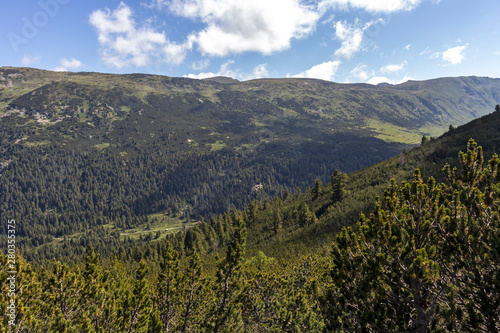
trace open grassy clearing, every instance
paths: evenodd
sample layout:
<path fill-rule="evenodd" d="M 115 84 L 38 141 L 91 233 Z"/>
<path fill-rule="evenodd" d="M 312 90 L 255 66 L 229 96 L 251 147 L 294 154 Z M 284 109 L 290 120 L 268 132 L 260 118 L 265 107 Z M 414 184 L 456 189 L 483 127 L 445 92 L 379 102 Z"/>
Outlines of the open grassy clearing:
<path fill-rule="evenodd" d="M 167 234 L 172 234 L 193 226 L 197 224 L 198 221 L 191 221 L 189 222 L 182 218 L 164 213 L 156 213 L 148 215 L 148 223 L 134 228 L 126 229 L 122 228 L 118 228 L 112 223 L 110 223 L 100 226 L 109 231 L 116 231 L 122 239 L 129 237 L 133 239 L 138 239 L 142 236 L 152 235 L 152 240 L 164 239 Z M 71 235 L 67 235 L 64 237 L 57 237 L 49 244 L 56 246 L 64 241 L 64 239 L 69 240 L 77 240 L 87 236 L 83 232 L 79 232 Z"/>

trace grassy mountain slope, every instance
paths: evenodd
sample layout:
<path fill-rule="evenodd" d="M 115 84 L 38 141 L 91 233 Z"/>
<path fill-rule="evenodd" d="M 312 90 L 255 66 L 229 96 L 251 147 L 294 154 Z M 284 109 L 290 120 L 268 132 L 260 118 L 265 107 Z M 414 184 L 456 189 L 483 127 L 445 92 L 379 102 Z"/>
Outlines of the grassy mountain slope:
<path fill-rule="evenodd" d="M 216 78 L 209 80 L 196 80 L 141 74 L 121 75 L 90 73 L 62 73 L 23 68 L 2 67 L 0 77 L 0 92 L 1 96 L 0 113 L 3 117 L 15 114 L 48 126 L 72 120 L 101 126 L 102 131 L 108 132 L 124 120 L 137 121 L 140 129 L 154 133 L 159 130 L 153 123 L 167 120 L 177 128 L 189 124 L 193 140 L 198 139 L 204 143 L 222 141 L 228 146 L 257 145 L 263 141 L 277 137 L 290 137 L 290 130 L 308 129 L 312 127 L 321 132 L 346 132 L 358 134 L 362 131 L 389 141 L 418 144 L 421 135 L 438 135 L 450 124 L 459 125 L 485 114 L 500 100 L 500 80 L 474 77 L 446 78 L 418 82 L 412 81 L 399 85 L 375 86 L 364 84 L 339 84 L 320 80 L 300 79 L 265 79 L 239 82 L 225 78 Z M 147 128 L 134 117 L 136 113 L 152 120 Z M 173 127 L 162 123 L 163 130 Z M 299 133 L 310 139 L 305 130 Z M 226 133 L 235 136 L 228 139 Z M 28 138 L 27 142 L 35 141 Z"/>

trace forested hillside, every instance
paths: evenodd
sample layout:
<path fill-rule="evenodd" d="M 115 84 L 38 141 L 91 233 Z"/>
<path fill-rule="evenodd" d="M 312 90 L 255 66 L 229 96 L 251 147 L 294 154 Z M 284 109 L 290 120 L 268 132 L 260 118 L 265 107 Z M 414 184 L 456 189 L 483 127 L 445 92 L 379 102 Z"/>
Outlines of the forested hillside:
<path fill-rule="evenodd" d="M 293 196 L 287 193 L 283 196 L 261 202 L 253 202 L 241 212 L 248 228 L 247 247 L 252 256 L 261 251 L 278 258 L 295 258 L 330 245 L 336 234 L 342 227 L 355 225 L 361 213 L 369 213 L 375 208 L 375 196 L 383 197 L 384 190 L 391 186 L 393 178 L 397 183 L 404 181 L 411 182 L 414 178 L 414 170 L 419 169 L 422 174 L 434 177 L 438 183 L 445 182 L 446 178 L 441 168 L 446 164 L 456 167 L 460 166 L 459 152 L 468 145 L 469 138 L 478 138 L 478 142 L 483 142 L 484 152 L 487 160 L 497 153 L 500 146 L 500 107 L 496 111 L 460 127 L 451 129 L 438 139 L 422 138 L 422 145 L 409 151 L 405 151 L 385 161 L 348 175 L 337 170 L 332 173 L 329 182 L 322 184 L 320 180 L 310 189 L 299 195 Z M 227 242 L 231 230 L 231 214 L 227 213 L 208 223 L 197 226 L 183 233 L 168 236 L 168 239 L 181 254 L 188 253 L 194 248 L 200 252 L 216 252 L 219 245 Z M 126 255 L 130 258 L 137 258 L 146 255 L 158 256 L 162 253 L 156 251 L 157 247 L 145 246 Z"/>
<path fill-rule="evenodd" d="M 349 173 L 384 160 L 418 144 L 422 135 L 430 136 L 442 133 L 452 124 L 457 125 L 487 113 L 498 102 L 499 80 L 473 77 L 450 78 L 388 86 L 341 84 L 317 80 L 301 79 L 258 80 L 243 82 L 225 79 L 197 80 L 140 74 L 118 75 L 91 73 L 62 73 L 23 68 L 1 67 L 0 72 L 0 212 L 2 218 L 14 218 L 19 221 L 20 248 L 30 261 L 63 256 L 81 257 L 89 243 L 110 254 L 117 248 L 131 249 L 137 244 L 163 238 L 200 222 L 206 222 L 229 210 L 244 209 L 250 202 L 296 194 L 310 187 L 318 179 L 327 184 L 334 169 Z M 339 225 L 352 220 L 346 217 Z M 107 243 L 108 251 L 99 245 Z"/>
<path fill-rule="evenodd" d="M 318 182 L 314 188 L 297 197 L 288 196 L 250 205 L 244 212 L 237 211 L 189 229 L 185 234 L 183 243 L 161 241 L 136 253 L 138 257 L 102 261 L 90 245 L 83 265 L 76 267 L 55 261 L 49 267 L 33 270 L 18 252 L 15 265 L 16 279 L 15 317 L 4 316 L 3 327 L 13 322 L 17 331 L 158 332 L 258 332 L 385 331 L 390 332 L 465 331 L 494 332 L 500 330 L 500 189 L 499 159 L 495 153 L 486 163 L 484 157 L 496 149 L 499 138 L 495 132 L 500 124 L 500 112 L 495 113 L 454 130 L 437 140 L 423 141 L 423 145 L 384 163 L 348 176 L 338 171 L 333 173 L 330 184 L 323 186 Z M 293 251 L 289 231 L 296 230 L 293 241 L 308 245 L 316 227 L 329 225 L 351 224 L 332 234 L 332 246 L 316 251 L 310 246 L 308 255 L 274 258 L 263 250 L 249 255 L 249 248 L 266 239 L 281 247 L 281 251 Z M 353 223 L 345 222 L 351 198 L 364 196 L 369 188 L 377 189 L 383 183 L 383 195 L 370 198 L 373 205 Z M 468 140 L 465 152 L 460 152 L 453 161 L 446 155 L 476 130 L 488 137 L 485 152 L 473 139 Z M 7 256 L 2 256 L 2 309 L 6 314 L 8 289 Z M 422 169 L 413 170 L 410 181 L 390 180 L 386 177 L 406 176 L 413 163 L 422 164 Z M 353 180 L 371 182 L 354 191 Z M 435 164 L 449 158 L 451 165 Z M 261 230 L 263 217 L 267 222 L 267 230 Z M 434 174 L 427 179 L 423 170 Z M 295 215 L 287 212 L 295 207 Z M 440 173 L 429 172 L 441 169 Z"/>

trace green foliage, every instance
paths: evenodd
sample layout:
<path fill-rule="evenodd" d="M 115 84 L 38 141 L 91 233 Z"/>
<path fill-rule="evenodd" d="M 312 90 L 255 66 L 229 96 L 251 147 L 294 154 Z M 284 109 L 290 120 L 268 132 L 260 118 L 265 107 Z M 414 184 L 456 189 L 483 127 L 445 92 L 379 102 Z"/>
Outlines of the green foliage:
<path fill-rule="evenodd" d="M 151 305 L 150 288 L 146 279 L 146 275 L 148 271 L 148 267 L 145 261 L 141 261 L 139 267 L 136 271 L 136 275 L 132 292 L 127 292 L 125 296 L 118 312 L 118 327 L 124 332 L 146 332 L 148 329 L 152 310 Z"/>
<path fill-rule="evenodd" d="M 298 214 L 298 221 L 300 226 L 303 227 L 311 225 L 317 222 L 317 218 L 315 214 L 311 211 L 307 203 L 303 202 L 299 205 L 297 216 Z"/>
<path fill-rule="evenodd" d="M 209 316 L 206 325 L 206 329 L 211 332 L 238 332 L 243 330 L 241 319 L 242 314 L 240 305 L 242 294 L 242 279 L 241 271 L 244 255 L 246 239 L 246 227 L 242 219 L 238 217 L 236 221 L 237 225 L 232 240 L 228 245 L 226 251 L 226 257 L 218 261 L 216 273 L 216 281 L 214 287 L 214 301 L 213 306 L 209 312 Z"/>
<path fill-rule="evenodd" d="M 500 259 L 498 250 L 500 229 L 499 216 L 500 193 L 497 172 L 499 161 L 496 154 L 489 162 L 487 167 L 483 169 L 482 149 L 470 139 L 467 153 L 460 153 L 461 171 L 446 166 L 444 170 L 450 185 L 437 184 L 431 176 L 427 184 L 423 183 L 419 169 L 415 171 L 414 181 L 397 186 L 395 182 L 386 190 L 384 205 L 378 200 L 369 219 L 362 215 L 356 229 L 346 228 L 339 234 L 333 247 L 331 276 L 333 283 L 324 302 L 329 327 L 336 330 L 344 329 L 386 331 L 414 331 L 445 330 L 468 331 L 496 331 L 500 329 L 498 272 L 500 268 Z"/>
<path fill-rule="evenodd" d="M 260 251 L 259 250 L 258 254 L 246 262 L 246 265 L 252 266 L 257 268 L 260 269 L 260 270 L 269 265 L 275 260 L 275 258 L 269 257 L 264 254 L 264 252 Z"/>
<path fill-rule="evenodd" d="M 23 238 L 22 252 L 28 260 L 40 263 L 55 256 L 71 261 L 78 260 L 91 242 L 106 259 L 118 252 L 127 257 L 140 255 L 128 250 L 143 241 L 163 238 L 166 233 L 128 237 L 123 234 L 146 225 L 151 214 L 165 214 L 181 217 L 183 221 L 206 221 L 229 210 L 243 209 L 252 201 L 275 197 L 309 187 L 317 178 L 325 184 L 334 168 L 352 172 L 381 161 L 411 146 L 394 143 L 407 143 L 406 138 L 443 132 L 450 123 L 465 122 L 474 115 L 457 106 L 465 104 L 480 115 L 492 111 L 471 97 L 468 86 L 480 92 L 485 100 L 496 103 L 497 81 L 484 78 L 460 78 L 415 82 L 389 87 L 348 86 L 314 80 L 259 80 L 230 84 L 213 81 L 143 75 L 107 75 L 95 73 L 58 73 L 25 68 L 2 67 L 0 75 L 13 84 L 1 88 L 0 116 L 0 210 L 7 216 L 18 216 L 29 222 L 21 225 L 18 235 Z M 318 217 L 329 214 L 324 195 L 329 189 L 317 185 L 310 208 Z M 353 221 L 351 213 L 343 213 L 334 229 Z M 274 228 L 275 235 L 286 239 L 286 229 L 292 229 L 293 222 L 287 227 L 284 222 L 283 228 Z M 354 211 L 366 207 L 345 202 Z M 281 215 L 284 220 L 292 221 L 282 208 Z M 251 191 L 258 184 L 263 186 L 257 191 Z M 378 139 L 389 137 L 388 143 Z M 180 230 L 171 228 L 168 234 Z"/>
<path fill-rule="evenodd" d="M 335 203 L 343 200 L 345 196 L 346 192 L 346 185 L 348 180 L 348 176 L 344 173 L 341 172 L 337 169 L 336 168 L 331 176 L 331 199 L 332 203 Z"/>
<path fill-rule="evenodd" d="M 317 179 L 312 190 L 311 189 L 312 195 L 312 199 L 314 200 L 321 196 L 321 189 L 322 183 L 320 179 Z"/>
<path fill-rule="evenodd" d="M 16 330 L 39 332 L 201 332 L 436 331 L 499 331 L 500 295 L 499 178 L 496 154 L 484 165 L 483 150 L 470 140 L 467 152 L 457 154 L 471 136 L 477 137 L 490 156 L 500 148 L 499 112 L 446 132 L 440 140 L 426 139 L 433 125 L 444 127 L 471 116 L 450 112 L 451 118 L 442 117 L 441 107 L 466 103 L 463 85 L 493 85 L 489 80 L 477 78 L 413 82 L 393 87 L 349 87 L 309 80 L 269 80 L 229 84 L 140 75 L 125 76 L 48 72 L 1 68 L 2 73 L 23 73 L 23 79 L 13 79 L 13 87 L 1 88 L 0 117 L 0 212 L 23 221 L 17 232 L 19 248 L 33 265 L 33 269 L 19 253 L 16 262 Z M 406 146 L 384 143 L 375 137 L 395 138 L 405 132 L 424 137 L 420 147 L 348 176 L 334 168 L 351 172 L 401 151 Z M 185 225 L 182 232 L 165 234 L 154 229 L 154 220 L 163 216 L 201 222 Z M 6 256 L 0 256 L 1 309 L 5 313 L 8 302 Z M 120 234 L 132 229 L 151 231 L 135 240 Z M 334 240 L 331 254 L 321 249 Z M 1 331 L 9 329 L 5 316 L 0 324 Z M 433 176 L 425 184 L 419 172 Z M 54 257 L 63 259 L 49 263 L 43 260 Z M 312 190 L 300 191 L 316 181 Z M 444 176 L 438 173 L 445 160 Z"/>
<path fill-rule="evenodd" d="M 301 217 L 312 213 L 307 202 L 309 192 L 294 198 L 288 197 L 251 205 L 247 211 L 224 215 L 204 225 L 199 241 L 203 242 L 204 234 L 220 239 L 224 257 L 216 260 L 213 255 L 199 255 L 195 248 L 177 247 L 188 254 L 184 260 L 170 243 L 156 245 L 163 255 L 149 262 L 121 261 L 117 259 L 103 266 L 93 247 L 89 246 L 84 264 L 79 268 L 55 261 L 48 267 L 35 270 L 19 255 L 16 264 L 16 331 L 121 332 L 234 332 L 415 331 L 494 332 L 500 330 L 500 186 L 498 168 L 500 162 L 496 154 L 484 165 L 482 148 L 470 139 L 467 152 L 458 154 L 460 167 L 444 166 L 446 183 L 437 183 L 433 177 L 424 183 L 419 169 L 415 170 L 411 181 L 398 183 L 393 179 L 381 199 L 377 199 L 370 215 L 361 216 L 356 226 L 343 228 L 336 236 L 331 252 L 322 251 L 301 257 L 287 260 L 270 258 L 262 250 L 248 260 L 245 254 L 249 234 L 242 216 L 254 227 L 260 217 L 273 218 L 282 214 L 284 229 L 290 222 L 300 226 Z M 1 255 L 2 311 L 6 312 L 7 296 L 7 256 Z M 319 205 L 330 200 L 330 194 L 326 192 L 311 203 Z M 298 229 L 315 228 L 319 221 Z M 0 327 L 5 330 L 8 322 L 4 318 Z M 296 211 L 295 215 L 288 216 L 288 209 Z M 270 226 L 268 234 L 275 235 Z M 152 252 L 146 248 L 141 254 Z"/>

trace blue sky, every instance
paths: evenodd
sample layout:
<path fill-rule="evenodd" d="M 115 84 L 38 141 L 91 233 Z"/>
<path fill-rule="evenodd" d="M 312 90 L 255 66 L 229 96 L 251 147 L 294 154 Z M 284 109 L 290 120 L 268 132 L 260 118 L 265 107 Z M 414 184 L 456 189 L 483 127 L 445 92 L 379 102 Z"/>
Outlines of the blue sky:
<path fill-rule="evenodd" d="M 85 0 L 0 0 L 0 66 L 25 66 L 51 70 L 88 71 L 111 73 L 145 73 L 198 78 L 220 75 L 230 76 L 240 80 L 259 78 L 308 77 L 340 82 L 397 83 L 410 79 L 421 80 L 447 76 L 475 75 L 500 78 L 500 0 L 240 0 L 145 0 L 141 1 Z"/>

